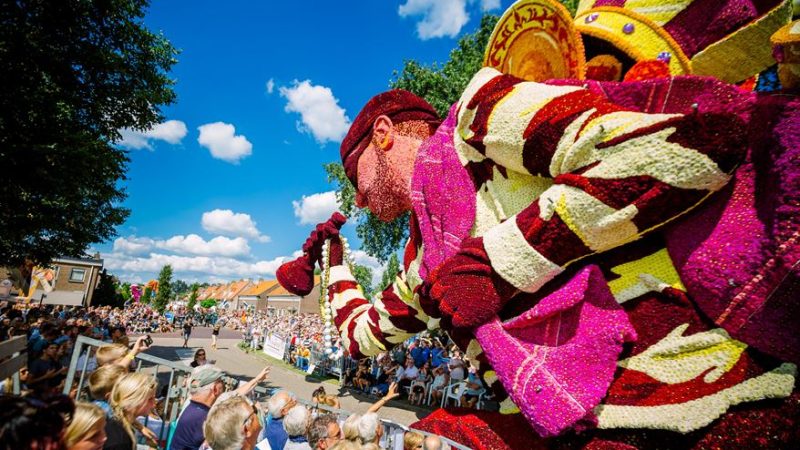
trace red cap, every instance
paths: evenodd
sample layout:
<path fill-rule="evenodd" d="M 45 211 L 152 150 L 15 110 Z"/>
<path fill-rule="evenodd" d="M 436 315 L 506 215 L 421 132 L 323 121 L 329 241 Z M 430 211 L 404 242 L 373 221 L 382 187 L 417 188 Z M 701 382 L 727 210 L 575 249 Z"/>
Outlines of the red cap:
<path fill-rule="evenodd" d="M 367 139 L 371 134 L 374 121 L 381 115 L 386 115 L 395 123 L 400 123 L 412 120 L 420 120 L 439 123 L 440 119 L 434 108 L 423 99 L 410 92 L 397 89 L 378 94 L 369 100 L 355 119 L 341 145 L 340 151 L 346 175 L 357 188 L 357 166 L 359 158 L 369 143 Z"/>

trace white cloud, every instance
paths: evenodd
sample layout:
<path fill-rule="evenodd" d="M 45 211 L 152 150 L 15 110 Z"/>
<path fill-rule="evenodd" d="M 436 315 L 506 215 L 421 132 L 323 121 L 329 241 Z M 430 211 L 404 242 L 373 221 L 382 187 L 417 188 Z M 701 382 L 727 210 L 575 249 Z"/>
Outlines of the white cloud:
<path fill-rule="evenodd" d="M 458 35 L 465 24 L 469 21 L 470 17 L 467 11 L 467 5 L 479 2 L 481 11 L 485 12 L 501 7 L 500 0 L 407 0 L 405 4 L 400 5 L 398 12 L 401 17 L 413 17 L 422 16 L 416 27 L 418 36 L 422 40 L 441 37 L 454 37 Z"/>
<path fill-rule="evenodd" d="M 160 140 L 174 145 L 180 143 L 187 133 L 187 128 L 184 122 L 177 120 L 170 120 L 156 125 L 151 129 L 144 132 L 126 128 L 119 130 L 122 138 L 118 143 L 122 147 L 135 150 L 142 149 L 147 149 L 152 150 L 151 140 Z"/>
<path fill-rule="evenodd" d="M 180 235 L 174 236 L 164 241 L 156 241 L 156 248 L 170 250 L 181 254 L 232 256 L 247 256 L 251 251 L 246 239 L 241 237 L 231 238 L 220 236 L 215 237 L 208 241 L 195 234 L 190 234 L 186 236 Z"/>
<path fill-rule="evenodd" d="M 321 144 L 328 142 L 338 142 L 342 140 L 350 126 L 350 121 L 344 109 L 340 107 L 330 88 L 324 86 L 311 84 L 311 80 L 299 81 L 295 80 L 292 87 L 280 87 L 279 91 L 282 96 L 287 99 L 286 112 L 293 112 L 301 114 L 301 119 L 298 123 L 298 129 L 302 132 L 309 132 Z"/>
<path fill-rule="evenodd" d="M 268 94 L 272 94 L 274 90 L 275 84 L 274 80 L 275 79 L 271 78 L 267 81 L 266 86 L 266 90 Z"/>
<path fill-rule="evenodd" d="M 135 236 L 130 236 L 128 237 L 120 237 L 115 240 L 113 246 L 113 251 L 116 252 L 130 255 L 145 254 L 147 253 L 155 247 L 155 242 L 153 239 L 145 237 L 139 238 Z"/>
<path fill-rule="evenodd" d="M 499 8 L 501 4 L 500 0 L 482 0 L 480 1 L 481 5 L 481 10 L 483 11 L 487 11 Z"/>
<path fill-rule="evenodd" d="M 292 202 L 295 216 L 300 219 L 300 224 L 310 224 L 315 225 L 328 219 L 334 212 L 338 210 L 339 205 L 336 199 L 335 191 L 327 191 L 329 192 L 318 193 L 307 196 L 303 195 L 301 200 Z"/>
<path fill-rule="evenodd" d="M 246 256 L 250 254 L 250 248 L 246 239 L 241 237 L 231 238 L 220 236 L 215 237 L 208 241 L 195 234 L 177 235 L 165 240 L 132 236 L 116 238 L 113 245 L 113 251 L 120 254 L 129 255 L 144 255 L 155 249 L 163 249 L 182 254 L 213 256 Z"/>
<path fill-rule="evenodd" d="M 252 152 L 252 144 L 242 135 L 235 135 L 235 128 L 233 125 L 221 122 L 215 122 L 199 126 L 198 128 L 199 132 L 198 143 L 203 146 L 209 149 L 212 157 L 232 163 L 237 163 L 243 158 L 249 156 Z"/>
<path fill-rule="evenodd" d="M 256 227 L 256 223 L 249 214 L 241 213 L 235 213 L 231 210 L 227 209 L 216 209 L 212 211 L 204 212 L 202 216 L 201 223 L 202 227 L 207 231 L 211 233 L 216 233 L 229 236 L 242 237 L 254 239 L 260 242 L 265 243 L 270 241 L 270 237 L 262 234 Z"/>
<path fill-rule="evenodd" d="M 212 277 L 223 277 L 229 280 L 233 279 L 265 277 L 274 277 L 276 270 L 283 262 L 289 259 L 283 255 L 271 260 L 263 260 L 252 263 L 227 257 L 189 256 L 171 255 L 153 252 L 146 256 L 130 256 L 113 253 L 103 255 L 105 267 L 112 271 L 140 274 L 157 274 L 165 264 L 171 265 L 176 275 L 181 277 L 185 274 L 205 274 Z"/>
<path fill-rule="evenodd" d="M 469 20 L 469 16 L 466 10 L 466 0 L 409 0 L 404 4 L 400 5 L 398 12 L 401 17 L 422 16 L 416 27 L 419 38 L 423 40 L 446 36 L 455 37 Z"/>

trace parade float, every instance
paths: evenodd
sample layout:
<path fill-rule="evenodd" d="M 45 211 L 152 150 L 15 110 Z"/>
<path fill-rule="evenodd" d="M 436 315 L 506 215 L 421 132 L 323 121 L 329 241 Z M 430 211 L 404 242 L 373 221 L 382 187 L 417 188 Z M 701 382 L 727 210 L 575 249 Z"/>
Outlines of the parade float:
<path fill-rule="evenodd" d="M 373 97 L 357 116 L 341 146 L 342 163 L 363 204 L 385 221 L 412 210 L 410 240 L 404 255 L 404 269 L 393 284 L 371 302 L 364 297 L 349 269 L 349 248 L 338 232 L 345 218 L 338 214 L 316 228 L 303 247 L 304 255 L 278 269 L 278 280 L 289 290 L 303 296 L 312 288 L 315 265 L 323 271 L 321 306 L 327 343 L 337 339 L 353 358 L 378 354 L 422 331 L 443 328 L 467 354 L 500 403 L 500 412 L 441 408 L 412 426 L 478 448 L 795 448 L 800 447 L 800 394 L 795 384 L 800 354 L 800 243 L 800 100 L 796 97 L 798 22 L 792 23 L 792 1 L 581 0 L 574 18 L 556 1 L 522 0 L 511 6 L 500 19 L 486 50 L 485 63 L 443 120 L 424 100 L 406 91 L 393 90 Z"/>

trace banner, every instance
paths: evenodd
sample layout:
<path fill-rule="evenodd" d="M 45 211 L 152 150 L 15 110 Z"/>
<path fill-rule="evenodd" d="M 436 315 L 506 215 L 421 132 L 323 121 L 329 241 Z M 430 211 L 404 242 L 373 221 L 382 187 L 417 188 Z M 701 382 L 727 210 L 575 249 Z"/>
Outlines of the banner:
<path fill-rule="evenodd" d="M 275 334 L 270 334 L 265 338 L 263 347 L 264 353 L 280 360 L 283 360 L 285 348 L 285 342 L 282 336 Z"/>

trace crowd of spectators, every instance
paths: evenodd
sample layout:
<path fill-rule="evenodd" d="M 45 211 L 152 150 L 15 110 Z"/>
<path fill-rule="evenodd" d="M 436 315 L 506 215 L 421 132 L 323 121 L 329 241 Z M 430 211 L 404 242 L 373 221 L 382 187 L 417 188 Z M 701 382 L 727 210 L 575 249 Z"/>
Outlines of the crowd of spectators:
<path fill-rule="evenodd" d="M 19 335 L 26 338 L 28 363 L 20 373 L 22 396 L 11 395 L 11 380 L 2 380 L 0 402 L 0 449 L 45 448 L 63 448 L 69 450 L 132 450 L 142 445 L 152 448 L 187 449 L 253 449 L 260 443 L 273 449 L 380 448 L 384 431 L 376 413 L 386 402 L 399 396 L 409 377 L 397 377 L 397 363 L 380 387 L 381 398 L 364 414 L 351 414 L 346 420 L 297 403 L 293 394 L 287 391 L 278 391 L 262 406 L 247 395 L 268 376 L 269 368 L 248 382 L 233 386 L 225 383 L 225 374 L 205 357 L 204 349 L 196 350 L 192 363 L 193 369 L 187 385 L 190 397 L 181 408 L 173 430 L 166 430 L 161 418 L 167 415 L 162 401 L 170 386 L 160 385 L 151 374 L 132 372 L 136 355 L 148 349 L 146 336 L 131 338 L 128 334 L 162 330 L 166 318 L 141 303 L 123 309 L 104 307 L 0 306 L 0 341 Z M 231 315 L 219 323 L 239 323 L 241 331 L 252 335 L 278 333 L 293 342 L 295 359 L 301 366 L 308 363 L 310 349 L 321 346 L 321 322 L 317 316 L 304 314 L 270 319 L 258 315 L 242 316 Z M 105 342 L 93 352 L 88 346 L 79 357 L 78 369 L 85 367 L 86 391 L 66 390 L 71 395 L 62 395 L 75 343 L 80 334 Z M 414 343 L 403 349 L 404 362 L 422 360 L 421 372 L 426 373 L 433 351 L 418 354 L 425 345 Z M 408 433 L 406 440 L 412 448 L 442 448 L 439 439 Z M 320 388 L 314 394 L 313 403 L 337 409 L 341 407 L 337 397 Z M 392 358 L 385 356 L 378 363 L 393 362 Z M 360 387 L 368 389 L 377 385 L 369 383 Z M 411 363 L 404 373 L 413 371 Z"/>
<path fill-rule="evenodd" d="M 374 358 L 362 359 L 344 376 L 345 385 L 371 395 L 384 395 L 392 382 L 398 383 L 402 394 L 411 404 L 420 405 L 424 404 L 439 405 L 445 395 L 447 389 L 455 385 L 461 386 L 459 400 L 462 407 L 477 408 L 479 399 L 489 394 L 477 373 L 477 369 L 469 359 L 463 356 L 461 352 L 455 345 L 445 346 L 439 338 L 417 337 L 395 347 L 389 352 L 382 353 Z"/>

